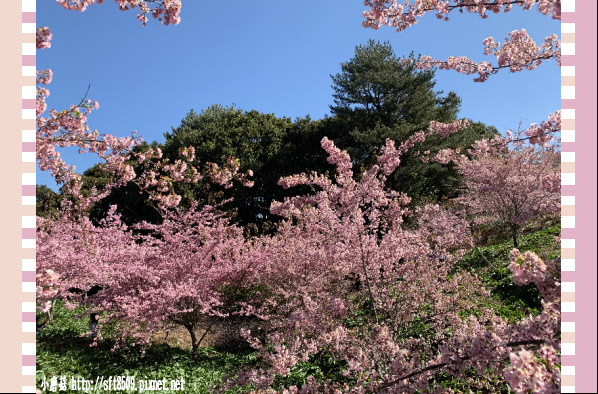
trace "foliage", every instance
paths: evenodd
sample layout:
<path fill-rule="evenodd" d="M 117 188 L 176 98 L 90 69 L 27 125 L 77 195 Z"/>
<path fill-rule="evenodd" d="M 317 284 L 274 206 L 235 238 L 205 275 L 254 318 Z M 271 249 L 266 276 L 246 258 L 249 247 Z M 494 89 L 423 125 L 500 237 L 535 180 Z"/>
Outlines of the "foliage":
<path fill-rule="evenodd" d="M 97 294 L 79 301 L 93 304 L 93 311 L 110 311 L 103 319 L 106 323 L 119 322 L 117 336 L 121 344 L 133 338 L 142 343 L 147 343 L 153 334 L 163 328 L 167 321 L 186 327 L 191 336 L 195 358 L 202 338 L 195 338 L 195 332 L 207 317 L 226 316 L 232 311 L 238 311 L 238 305 L 228 305 L 222 287 L 241 288 L 245 276 L 251 267 L 244 264 L 242 258 L 246 248 L 242 231 L 214 213 L 208 205 L 199 211 L 193 207 L 185 212 L 164 215 L 162 224 L 143 223 L 135 227 L 143 235 L 137 235 L 120 221 L 113 208 L 99 226 L 94 226 L 89 220 L 73 223 L 65 219 L 55 222 L 39 219 L 38 269 L 59 272 L 62 291 L 59 295 L 75 302 L 77 297 L 68 294 L 68 289 L 77 288 L 86 291 L 93 286 L 101 286 L 102 290 Z M 241 308 L 241 312 L 249 313 L 246 308 Z"/>
<path fill-rule="evenodd" d="M 427 126 L 431 120 L 445 122 L 454 120 L 461 101 L 453 91 L 441 98 L 440 92 L 434 92 L 434 71 L 418 71 L 410 64 L 403 65 L 396 57 L 389 42 L 380 43 L 370 39 L 366 45 L 360 45 L 355 48 L 355 55 L 347 62 L 341 64 L 341 73 L 332 76 L 334 105 L 330 106 L 331 113 L 343 121 L 343 128 L 350 130 L 355 129 L 365 131 L 376 125 L 394 127 L 407 136 Z M 381 141 L 364 141 L 357 132 L 354 136 L 356 142 L 368 143 L 366 150 L 379 146 Z M 357 161 L 362 157 L 355 151 L 349 151 Z"/>
<path fill-rule="evenodd" d="M 199 348 L 199 365 L 194 363 L 189 350 L 169 348 L 164 345 L 150 345 L 143 356 L 136 347 L 122 349 L 118 352 L 111 352 L 113 343 L 107 340 L 96 348 L 89 348 L 89 340 L 78 336 L 87 331 L 87 320 L 75 318 L 85 312 L 83 307 L 70 312 L 58 301 L 53 322 L 38 336 L 37 366 L 39 387 L 43 373 L 46 377 L 64 375 L 80 376 L 88 379 L 97 376 L 120 375 L 125 374 L 138 377 L 176 379 L 183 377 L 188 385 L 196 385 L 199 392 L 213 384 L 220 384 L 226 375 L 234 374 L 236 368 L 246 367 L 257 360 L 251 353 L 222 351 L 204 347 Z M 478 276 L 488 289 L 503 286 L 510 287 L 508 294 L 521 288 L 514 285 L 511 274 L 503 274 L 511 247 L 508 238 L 500 243 L 471 250 L 456 264 L 456 268 L 468 270 Z M 313 375 L 319 383 L 325 380 L 352 384 L 341 375 L 346 365 L 340 364 L 329 354 L 322 353 L 311 357 L 306 363 L 300 362 L 292 368 L 286 378 L 276 377 L 275 386 L 278 390 L 294 385 L 299 387 L 306 383 L 308 376 Z M 520 239 L 521 248 L 536 252 L 549 261 L 559 256 L 560 251 L 554 237 L 560 234 L 560 226 L 556 225 L 545 229 L 522 235 Z M 512 323 L 539 312 L 536 305 L 533 309 L 516 300 L 517 294 L 503 299 L 501 294 L 490 291 L 495 301 L 488 305 Z M 431 384 L 441 386 L 446 390 L 484 392 L 482 388 L 477 389 L 472 385 L 443 371 L 434 375 Z M 362 321 L 365 311 L 357 310 L 359 314 L 344 323 L 348 328 L 355 327 L 355 322 Z M 500 392 L 510 392 L 505 382 L 499 379 L 493 387 L 498 392 L 498 387 L 504 387 Z M 535 289 L 534 285 L 523 288 Z"/>
<path fill-rule="evenodd" d="M 463 151 L 469 149 L 477 141 L 483 138 L 490 138 L 499 132 L 492 126 L 488 126 L 483 123 L 470 121 L 468 127 L 443 139 L 433 135 L 417 145 L 415 150 L 406 153 L 402 160 L 402 164 L 390 178 L 389 187 L 405 192 L 417 202 L 429 200 L 434 201 L 440 201 L 457 197 L 462 194 L 464 179 L 454 164 L 450 163 L 426 162 L 422 161 L 421 154 L 425 152 L 447 149 L 451 149 Z"/>
<path fill-rule="evenodd" d="M 203 346 L 198 352 L 198 362 L 194 361 L 189 351 L 163 344 L 153 344 L 145 348 L 143 353 L 139 347 L 122 348 L 119 352 L 112 352 L 113 342 L 106 340 L 99 343 L 97 347 L 90 347 L 90 339 L 82 336 L 87 330 L 85 319 L 76 319 L 77 315 L 84 312 L 83 307 L 70 312 L 60 301 L 56 307 L 55 320 L 39 335 L 36 356 L 37 386 L 41 387 L 44 375 L 48 381 L 51 376 L 64 376 L 94 380 L 98 376 L 131 376 L 138 380 L 184 379 L 186 392 L 205 393 L 212 391 L 213 387 L 219 385 L 226 374 L 234 373 L 237 369 L 253 362 L 254 358 L 250 352 L 226 352 Z"/>
<path fill-rule="evenodd" d="M 541 309 L 540 294 L 534 285 L 518 286 L 514 283 L 507 263 L 509 254 L 512 249 L 512 242 L 509 237 L 498 243 L 483 247 L 476 247 L 469 251 L 465 255 L 456 265 L 456 269 L 464 269 L 476 275 L 490 291 L 495 301 L 492 306 L 501 316 L 507 319 L 512 323 L 523 319 L 531 314 L 537 315 Z M 548 261 L 554 260 L 560 257 L 560 245 L 554 241 L 560 234 L 560 225 L 555 225 L 527 234 L 522 234 L 519 240 L 521 249 L 532 251 Z"/>
<path fill-rule="evenodd" d="M 123 223 L 130 226 L 145 220 L 151 223 L 159 223 L 161 220 L 160 212 L 150 198 L 149 193 L 140 188 L 138 184 L 134 182 L 128 182 L 125 184 L 111 189 L 110 193 L 100 200 L 99 200 L 90 208 L 89 217 L 94 224 L 98 224 L 101 220 L 106 218 L 111 206 L 115 205 Z M 85 171 L 82 175 L 82 184 L 81 191 L 84 196 L 91 196 L 93 188 L 102 190 L 105 186 L 114 183 L 116 177 L 111 173 L 103 169 L 101 165 L 95 165 Z M 149 145 L 143 142 L 132 150 L 139 152 L 149 149 Z M 131 163 L 137 176 L 141 175 L 140 166 L 133 162 Z M 155 149 L 160 146 L 157 144 L 152 144 L 150 148 Z"/>
<path fill-rule="evenodd" d="M 335 104 L 330 107 L 335 116 L 326 124 L 328 129 L 321 135 L 334 139 L 336 144 L 351 155 L 356 169 L 363 171 L 376 161 L 377 150 L 389 138 L 400 144 L 416 133 L 427 128 L 431 121 L 450 122 L 456 119 L 461 100 L 453 91 L 444 96 L 433 90 L 435 83 L 433 70 L 419 71 L 412 62 L 405 62 L 397 58 L 389 42 L 379 43 L 371 39 L 367 44 L 356 46 L 354 57 L 341 65 L 341 73 L 332 76 Z M 392 189 L 406 193 L 417 200 L 428 198 L 438 200 L 444 197 L 451 198 L 457 196 L 461 178 L 453 165 L 441 165 L 437 163 L 423 163 L 413 150 L 403 155 L 402 164 L 388 180 L 388 184 Z M 433 136 L 417 145 L 416 150 L 423 151 L 448 148 L 468 149 L 477 140 L 497 134 L 496 130 L 481 123 L 472 123 L 470 127 L 458 134 L 443 139 Z M 409 59 L 416 61 L 411 54 Z"/>
<path fill-rule="evenodd" d="M 60 199 L 60 195 L 45 185 L 36 185 L 36 215 L 41 217 L 48 218 L 54 218 L 59 215 Z"/>
<path fill-rule="evenodd" d="M 280 151 L 286 131 L 293 124 L 289 118 L 278 118 L 273 114 L 263 114 L 257 111 L 243 111 L 233 106 L 227 108 L 215 105 L 197 114 L 192 111 L 183 119 L 180 126 L 165 134 L 164 154 L 168 157 L 175 158 L 182 147 L 193 146 L 197 157 L 195 164 L 200 165 L 199 160 L 206 162 L 224 162 L 230 157 L 239 158 L 240 171 L 252 171 L 253 186 L 249 188 L 236 188 L 228 190 L 202 182 L 198 184 L 181 185 L 177 186 L 178 193 L 187 197 L 182 202 L 184 206 L 189 206 L 191 201 L 199 201 L 211 203 L 209 195 L 221 194 L 220 200 L 234 199 L 225 205 L 225 209 L 236 212 L 236 218 L 241 225 L 254 224 L 259 227 L 270 220 L 269 207 L 271 201 L 280 191 L 275 182 L 283 175 L 274 159 Z"/>

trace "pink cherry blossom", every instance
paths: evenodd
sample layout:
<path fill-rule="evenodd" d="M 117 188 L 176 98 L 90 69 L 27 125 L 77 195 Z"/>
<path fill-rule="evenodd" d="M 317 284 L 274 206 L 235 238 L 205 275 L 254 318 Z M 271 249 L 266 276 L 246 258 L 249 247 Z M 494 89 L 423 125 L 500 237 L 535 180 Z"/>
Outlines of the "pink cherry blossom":
<path fill-rule="evenodd" d="M 494 13 L 508 12 L 514 4 L 520 6 L 525 10 L 530 10 L 536 3 L 538 11 L 545 15 L 551 14 L 552 18 L 560 20 L 561 10 L 561 0 L 528 0 L 524 1 L 498 0 L 485 1 L 449 0 L 416 0 L 412 3 L 408 1 L 400 3 L 395 0 L 365 0 L 363 4 L 371 8 L 363 13 L 365 20 L 362 26 L 377 29 L 384 25 L 393 27 L 401 31 L 418 22 L 418 19 L 428 12 L 435 12 L 439 19 L 449 20 L 448 15 L 453 11 L 476 13 L 486 19 L 488 10 Z M 546 37 L 542 46 L 537 46 L 524 29 L 510 32 L 503 45 L 496 43 L 492 37 L 486 38 L 483 42 L 485 46 L 484 55 L 495 55 L 498 64 L 494 65 L 487 62 L 478 62 L 463 56 L 452 56 L 445 60 L 436 60 L 427 55 L 422 56 L 416 63 L 417 68 L 426 70 L 436 67 L 445 70 L 451 69 L 467 75 L 478 74 L 474 81 L 483 82 L 487 80 L 490 75 L 495 74 L 501 69 L 507 68 L 512 72 L 516 72 L 526 69 L 531 70 L 537 67 L 545 61 L 554 58 L 559 67 L 561 63 L 561 56 L 560 43 L 556 34 Z"/>
<path fill-rule="evenodd" d="M 125 11 L 138 7 L 140 14 L 137 15 L 138 20 L 145 26 L 148 19 L 145 14 L 151 14 L 153 18 L 165 25 L 172 24 L 176 26 L 180 21 L 181 0 L 114 0 L 118 5 L 119 9 Z M 57 0 L 58 4 L 68 10 L 78 11 L 82 12 L 86 10 L 88 6 L 95 4 L 102 4 L 105 0 Z M 154 7 L 152 9 L 150 5 Z"/>
<path fill-rule="evenodd" d="M 52 35 L 48 27 L 39 27 L 36 31 L 36 47 L 37 49 L 41 49 L 50 48 L 51 44 L 50 40 L 52 39 Z"/>

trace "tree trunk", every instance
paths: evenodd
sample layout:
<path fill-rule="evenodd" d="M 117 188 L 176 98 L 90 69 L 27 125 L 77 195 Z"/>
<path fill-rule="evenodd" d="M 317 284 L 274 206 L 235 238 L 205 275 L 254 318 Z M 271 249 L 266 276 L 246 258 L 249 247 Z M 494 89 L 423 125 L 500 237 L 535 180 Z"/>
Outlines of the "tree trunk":
<path fill-rule="evenodd" d="M 53 321 L 53 314 L 55 306 L 57 300 L 55 297 L 52 301 L 51 307 L 50 308 L 48 312 L 48 319 L 49 317 L 48 323 Z"/>
<path fill-rule="evenodd" d="M 515 248 L 518 248 L 518 226 L 516 225 L 511 225 L 512 235 L 513 244 Z"/>
<path fill-rule="evenodd" d="M 191 337 L 192 343 L 192 355 L 193 361 L 197 363 L 198 361 L 198 350 L 199 346 L 195 332 L 194 327 L 191 325 L 185 325 L 185 327 L 188 331 Z"/>
<path fill-rule="evenodd" d="M 213 322 L 212 321 L 199 340 L 197 338 L 196 333 L 195 335 L 194 325 L 185 325 L 185 327 L 188 331 L 190 335 L 192 342 L 192 355 L 194 362 L 198 363 L 198 350 L 201 343 L 213 325 L 215 323 Z"/>

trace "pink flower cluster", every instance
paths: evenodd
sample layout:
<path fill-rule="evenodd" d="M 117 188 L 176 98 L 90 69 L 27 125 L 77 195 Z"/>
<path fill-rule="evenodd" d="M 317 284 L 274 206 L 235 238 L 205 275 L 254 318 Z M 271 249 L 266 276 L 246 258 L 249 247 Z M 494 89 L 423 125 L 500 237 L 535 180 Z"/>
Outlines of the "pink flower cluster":
<path fill-rule="evenodd" d="M 39 168 L 44 171 L 49 170 L 59 183 L 65 183 L 78 178 L 72 167 L 68 165 L 60 158 L 60 154 L 56 151 L 56 147 L 63 147 L 75 146 L 79 148 L 80 153 L 87 152 L 93 152 L 103 158 L 111 161 L 113 165 L 123 164 L 130 149 L 139 142 L 131 138 L 117 138 L 107 135 L 100 138 L 98 131 L 91 131 L 87 125 L 87 115 L 95 108 L 100 106 L 95 102 L 83 102 L 67 110 L 59 111 L 53 110 L 49 111 L 49 117 L 40 117 L 46 110 L 45 98 L 49 93 L 48 89 L 39 88 L 37 100 L 37 131 L 36 148 Z"/>
<path fill-rule="evenodd" d="M 92 5 L 96 3 L 103 4 L 104 0 L 57 0 L 57 3 L 64 8 L 68 10 L 72 10 L 82 12 L 86 10 L 88 5 Z"/>
<path fill-rule="evenodd" d="M 47 70 L 36 71 L 36 83 L 38 84 L 42 84 L 46 85 L 50 83 L 51 83 L 53 75 L 52 71 L 49 69 L 45 69 Z"/>
<path fill-rule="evenodd" d="M 560 213 L 560 188 L 555 186 L 560 184 L 560 169 L 558 152 L 549 147 L 541 149 L 532 146 L 514 150 L 507 150 L 499 154 L 480 156 L 476 158 L 470 159 L 463 155 L 456 161 L 459 171 L 465 179 L 465 187 L 468 191 L 457 200 L 465 206 L 470 213 L 479 217 L 487 217 L 490 221 L 499 218 L 503 224 L 519 226 L 535 216 Z"/>
<path fill-rule="evenodd" d="M 138 7 L 140 12 L 136 18 L 145 26 L 148 19 L 145 14 L 151 13 L 152 17 L 165 25 L 171 24 L 175 25 L 180 22 L 181 0 L 114 0 L 118 5 L 119 9 L 125 11 Z M 105 0 L 57 0 L 57 3 L 66 9 L 83 12 L 89 5 L 98 4 L 102 4 Z M 150 4 L 154 6 L 152 9 Z"/>
<path fill-rule="evenodd" d="M 447 164 L 452 161 L 455 161 L 459 152 L 458 150 L 449 149 L 447 148 L 448 149 L 443 149 L 438 152 L 434 157 L 433 160 L 441 164 Z"/>
<path fill-rule="evenodd" d="M 397 150 L 394 146 L 394 142 L 389 140 L 386 142 L 386 146 L 381 149 L 382 153 L 380 160 L 380 165 L 382 166 L 385 177 L 386 176 L 393 172 L 400 162 L 399 157 L 415 146 L 418 143 L 425 141 L 425 139 L 432 135 L 438 135 L 442 138 L 446 138 L 448 136 L 466 128 L 470 125 L 467 119 L 453 121 L 452 123 L 443 123 L 435 121 L 431 121 L 427 131 L 425 132 L 421 131 L 414 134 L 402 142 Z"/>
<path fill-rule="evenodd" d="M 447 124 L 435 121 L 430 121 L 429 131 L 442 137 L 442 138 L 446 138 L 448 136 L 466 128 L 470 125 L 467 119 L 462 120 L 456 120 L 451 123 Z"/>
<path fill-rule="evenodd" d="M 493 66 L 487 62 L 478 63 L 466 57 L 450 57 L 446 60 L 435 60 L 428 56 L 422 56 L 416 63 L 416 68 L 427 70 L 436 67 L 443 70 L 454 70 L 466 75 L 479 74 L 473 81 L 480 82 L 486 81 L 491 74 L 496 74 L 500 69 L 507 68 L 512 72 L 518 72 L 524 69 L 533 70 L 547 60 L 552 58 L 556 59 L 557 65 L 561 65 L 561 60 L 560 42 L 555 34 L 546 38 L 541 47 L 537 46 L 524 29 L 520 31 L 516 30 L 508 34 L 505 44 L 495 43 L 492 37 L 485 39 L 485 55 L 494 54 L 497 60 L 497 65 Z"/>
<path fill-rule="evenodd" d="M 534 320 L 522 323 L 527 325 L 526 331 L 536 332 L 545 331 L 545 337 L 550 339 L 536 353 L 526 350 L 510 354 L 510 366 L 505 369 L 504 376 L 512 389 L 522 392 L 530 390 L 537 392 L 556 393 L 560 392 L 560 370 L 556 365 L 561 363 L 557 351 L 561 347 L 558 339 L 560 332 L 560 284 L 558 280 L 560 273 L 560 260 L 556 260 L 547 264 L 535 254 L 529 251 L 522 254 L 515 248 L 510 255 L 510 269 L 516 284 L 521 285 L 531 282 L 535 284 L 542 293 L 544 312 Z"/>
<path fill-rule="evenodd" d="M 561 16 L 561 0 L 526 0 L 522 1 L 504 0 L 420 0 L 400 2 L 396 0 L 364 0 L 364 5 L 370 9 L 363 12 L 364 21 L 363 26 L 369 28 L 378 29 L 382 26 L 389 26 L 401 31 L 418 22 L 418 18 L 429 12 L 436 13 L 437 18 L 447 20 L 450 12 L 454 11 L 476 13 L 483 18 L 487 18 L 487 12 L 497 13 L 510 11 L 515 3 L 525 10 L 529 10 L 538 3 L 538 11 L 545 15 L 551 14 L 552 18 L 560 20 Z"/>
<path fill-rule="evenodd" d="M 513 249 L 510 254 L 510 263 L 509 268 L 513 275 L 514 283 L 521 286 L 531 282 L 537 286 L 544 300 L 556 300 L 560 299 L 560 284 L 555 279 L 560 273 L 555 271 L 554 263 L 549 266 L 546 265 L 543 260 L 534 253 L 529 251 L 521 254 L 518 249 Z"/>
<path fill-rule="evenodd" d="M 350 158 L 346 151 L 342 151 L 335 146 L 332 141 L 328 140 L 325 136 L 321 143 L 322 147 L 329 155 L 327 161 L 331 164 L 335 165 L 338 169 L 338 173 L 341 177 L 346 178 L 350 178 L 353 174 L 351 169 L 352 167 L 351 159 Z"/>
<path fill-rule="evenodd" d="M 545 145 L 552 141 L 554 133 L 561 131 L 561 111 L 559 110 L 554 113 L 550 114 L 548 120 L 544 121 L 539 125 L 535 123 L 533 124 L 526 130 L 522 133 L 529 139 L 530 144 L 534 144 Z"/>
<path fill-rule="evenodd" d="M 515 353 L 510 354 L 510 365 L 505 372 L 505 378 L 513 390 L 517 392 L 536 392 L 556 394 L 561 392 L 560 387 L 554 383 L 560 381 L 560 374 L 554 364 L 559 359 L 553 347 L 543 347 L 539 352 L 545 357 L 539 358 L 532 352 L 525 350 Z M 546 360 L 549 362 L 548 367 L 541 360 Z M 548 368 L 556 373 L 554 374 L 549 373 Z"/>
<path fill-rule="evenodd" d="M 160 148 L 150 148 L 142 152 L 133 152 L 132 154 L 138 164 L 143 164 L 143 172 L 138 175 L 132 172 L 130 180 L 126 177 L 125 181 L 133 181 L 144 191 L 149 194 L 149 198 L 157 203 L 159 208 L 172 208 L 177 206 L 182 198 L 174 192 L 174 182 L 195 183 L 203 179 L 207 179 L 211 182 L 230 188 L 236 180 L 248 188 L 254 184 L 248 179 L 253 175 L 250 170 L 243 173 L 239 172 L 239 160 L 230 157 L 222 168 L 214 163 L 206 163 L 207 167 L 206 171 L 201 171 L 192 163 L 195 159 L 195 152 L 193 146 L 179 150 L 181 159 L 176 159 L 171 163 L 169 159 L 164 159 Z"/>
<path fill-rule="evenodd" d="M 119 339 L 136 339 L 141 343 L 147 343 L 153 334 L 164 327 L 168 321 L 196 330 L 203 319 L 213 316 L 226 316 L 230 312 L 225 304 L 226 299 L 220 290 L 224 287 L 232 289 L 243 284 L 243 277 L 249 268 L 243 258 L 247 249 L 241 228 L 229 224 L 210 207 L 197 210 L 195 206 L 186 212 L 165 213 L 163 222 L 158 225 L 144 223 L 134 228 L 128 228 L 122 223 L 113 206 L 105 220 L 95 227 L 86 217 L 76 222 L 65 216 L 56 221 L 40 219 L 37 248 L 38 271 L 53 270 L 60 273 L 61 296 L 69 298 L 71 303 L 77 302 L 76 296 L 64 290 L 74 287 L 86 291 L 96 284 L 105 288 L 97 294 L 85 300 L 84 304 L 92 303 L 92 310 L 106 312 L 102 322 L 116 324 Z M 143 233 L 149 235 L 137 235 L 134 231 Z"/>
<path fill-rule="evenodd" d="M 53 304 L 53 302 L 60 290 L 59 274 L 50 269 L 41 272 L 38 268 L 36 275 L 36 297 L 37 307 L 40 312 L 45 313 L 49 312 Z"/>
<path fill-rule="evenodd" d="M 48 27 L 39 27 L 36 31 L 36 48 L 39 49 L 51 48 L 51 43 L 52 35 Z"/>

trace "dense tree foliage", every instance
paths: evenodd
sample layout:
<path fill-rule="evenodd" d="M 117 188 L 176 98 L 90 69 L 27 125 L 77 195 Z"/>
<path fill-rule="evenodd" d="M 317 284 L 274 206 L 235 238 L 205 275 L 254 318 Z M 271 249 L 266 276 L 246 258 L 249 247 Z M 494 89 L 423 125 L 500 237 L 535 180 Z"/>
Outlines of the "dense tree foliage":
<path fill-rule="evenodd" d="M 234 199 L 222 208 L 235 214 L 239 223 L 243 225 L 254 224 L 259 227 L 270 220 L 269 208 L 272 199 L 280 195 L 280 189 L 277 185 L 277 180 L 281 177 L 280 164 L 275 161 L 281 149 L 287 130 L 293 125 L 289 118 L 278 118 L 273 114 L 266 114 L 255 111 L 246 111 L 233 107 L 215 105 L 198 113 L 191 111 L 182 121 L 180 126 L 165 134 L 164 153 L 166 157 L 175 158 L 180 148 L 190 146 L 195 147 L 196 163 L 205 162 L 223 163 L 230 157 L 238 158 L 241 171 L 251 170 L 253 174 L 252 179 L 254 183 L 251 188 L 237 188 L 230 190 L 209 185 L 204 182 L 198 184 L 181 186 L 176 189 L 184 197 L 183 204 L 187 206 L 193 201 L 215 202 L 214 199 L 221 200 Z"/>
<path fill-rule="evenodd" d="M 156 204 L 149 199 L 148 193 L 142 189 L 139 185 L 133 182 L 128 182 L 121 186 L 113 188 L 107 196 L 94 204 L 90 211 L 89 216 L 92 221 L 97 224 L 106 217 L 111 206 L 115 205 L 123 223 L 130 225 L 146 220 L 151 223 L 157 223 L 161 221 L 160 211 L 156 209 Z M 114 174 L 106 170 L 100 165 L 96 165 L 83 172 L 82 176 L 82 193 L 88 196 L 92 195 L 92 189 L 101 189 L 114 182 L 116 178 Z M 132 149 L 137 152 L 145 151 L 151 147 L 156 149 L 161 145 L 155 142 L 150 145 L 144 142 L 140 145 Z M 141 175 L 141 168 L 131 160 L 131 163 L 137 176 Z"/>
<path fill-rule="evenodd" d="M 45 185 L 36 185 L 36 216 L 47 218 L 54 218 L 59 215 L 60 199 L 60 194 L 55 192 L 51 189 Z"/>
<path fill-rule="evenodd" d="M 454 91 L 444 96 L 435 90 L 434 70 L 421 71 L 415 68 L 413 54 L 406 59 L 399 59 L 388 42 L 380 43 L 370 39 L 367 44 L 356 46 L 354 57 L 341 65 L 341 73 L 332 76 L 335 104 L 329 107 L 335 116 L 328 124 L 329 128 L 322 136 L 326 135 L 351 154 L 356 168 L 362 170 L 375 162 L 378 147 L 382 146 L 387 138 L 400 143 L 416 133 L 427 128 L 431 121 L 450 122 L 457 118 L 461 100 Z M 453 166 L 431 165 L 422 163 L 416 152 L 448 148 L 460 148 L 464 150 L 477 140 L 493 135 L 498 131 L 481 123 L 475 123 L 467 130 L 443 140 L 435 136 L 418 145 L 415 151 L 406 153 L 402 160 L 402 164 L 388 180 L 390 188 L 404 192 L 417 200 L 426 199 L 437 200 L 443 197 L 456 197 L 461 178 Z"/>
<path fill-rule="evenodd" d="M 269 213 L 270 203 L 291 195 L 276 184 L 279 178 L 302 172 L 317 171 L 323 173 L 332 170 L 320 148 L 320 140 L 327 136 L 352 155 L 357 176 L 376 161 L 377 149 L 389 138 L 399 143 L 427 127 L 432 120 L 448 122 L 455 120 L 461 100 L 453 91 L 446 96 L 434 91 L 434 71 L 418 71 L 411 63 L 402 61 L 396 57 L 390 44 L 370 40 L 367 44 L 356 46 L 355 56 L 341 66 L 341 73 L 332 76 L 335 104 L 330 107 L 333 116 L 318 120 L 299 118 L 294 121 L 269 114 L 218 105 L 214 105 L 197 113 L 191 110 L 178 126 L 165 134 L 165 143 L 142 144 L 132 149 L 138 153 L 157 148 L 162 150 L 165 158 L 175 161 L 181 148 L 193 146 L 195 152 L 194 167 L 208 169 L 210 163 L 222 163 L 233 157 L 238 159 L 240 171 L 252 171 L 253 187 L 228 189 L 204 179 L 194 183 L 173 181 L 173 190 L 182 197 L 182 206 L 189 207 L 194 200 L 215 205 L 227 201 L 220 207 L 253 233 L 271 230 L 280 218 Z M 423 163 L 416 152 L 408 151 L 402 159 L 402 165 L 387 180 L 389 187 L 406 193 L 416 201 L 457 197 L 461 179 L 453 164 Z M 130 182 L 114 189 L 92 208 L 91 218 L 96 223 L 105 217 L 110 206 L 116 204 L 123 223 L 131 224 L 146 220 L 156 224 L 161 218 L 147 192 L 137 184 Z M 497 133 L 494 128 L 473 121 L 468 129 L 444 139 L 433 136 L 416 146 L 417 151 L 436 151 L 447 148 L 467 149 L 475 140 Z M 83 174 L 82 190 L 89 196 L 93 187 L 100 190 L 116 179 L 116 175 L 102 165 L 96 165 Z M 144 165 L 136 163 L 135 157 L 130 156 L 128 162 L 138 177 L 144 170 Z M 308 188 L 300 188 L 295 193 L 306 193 Z"/>
<path fill-rule="evenodd" d="M 396 56 L 389 42 L 381 43 L 371 39 L 365 45 L 358 45 L 355 49 L 355 55 L 347 62 L 341 63 L 341 73 L 332 76 L 335 104 L 330 106 L 332 113 L 342 118 L 350 118 L 362 120 L 365 125 L 381 123 L 387 126 L 399 124 L 412 125 L 425 121 L 425 117 L 433 121 L 439 115 L 429 113 L 430 107 L 443 104 L 442 110 L 449 113 L 458 109 L 460 102 L 454 91 L 442 99 L 432 90 L 435 84 L 433 80 L 434 71 L 418 71 L 409 63 L 405 64 Z"/>
<path fill-rule="evenodd" d="M 396 56 L 389 42 L 381 43 L 371 40 L 365 45 L 358 45 L 355 49 L 355 55 L 347 62 L 341 63 L 341 72 L 332 76 L 334 105 L 330 106 L 331 113 L 338 119 L 340 128 L 349 134 L 342 136 L 338 143 L 352 154 L 353 159 L 361 162 L 388 138 L 395 140 L 403 140 L 414 133 L 426 129 L 431 121 L 449 122 L 455 120 L 462 100 L 453 92 L 441 97 L 442 92 L 434 92 L 434 71 L 417 71 L 411 63 L 404 63 Z"/>

